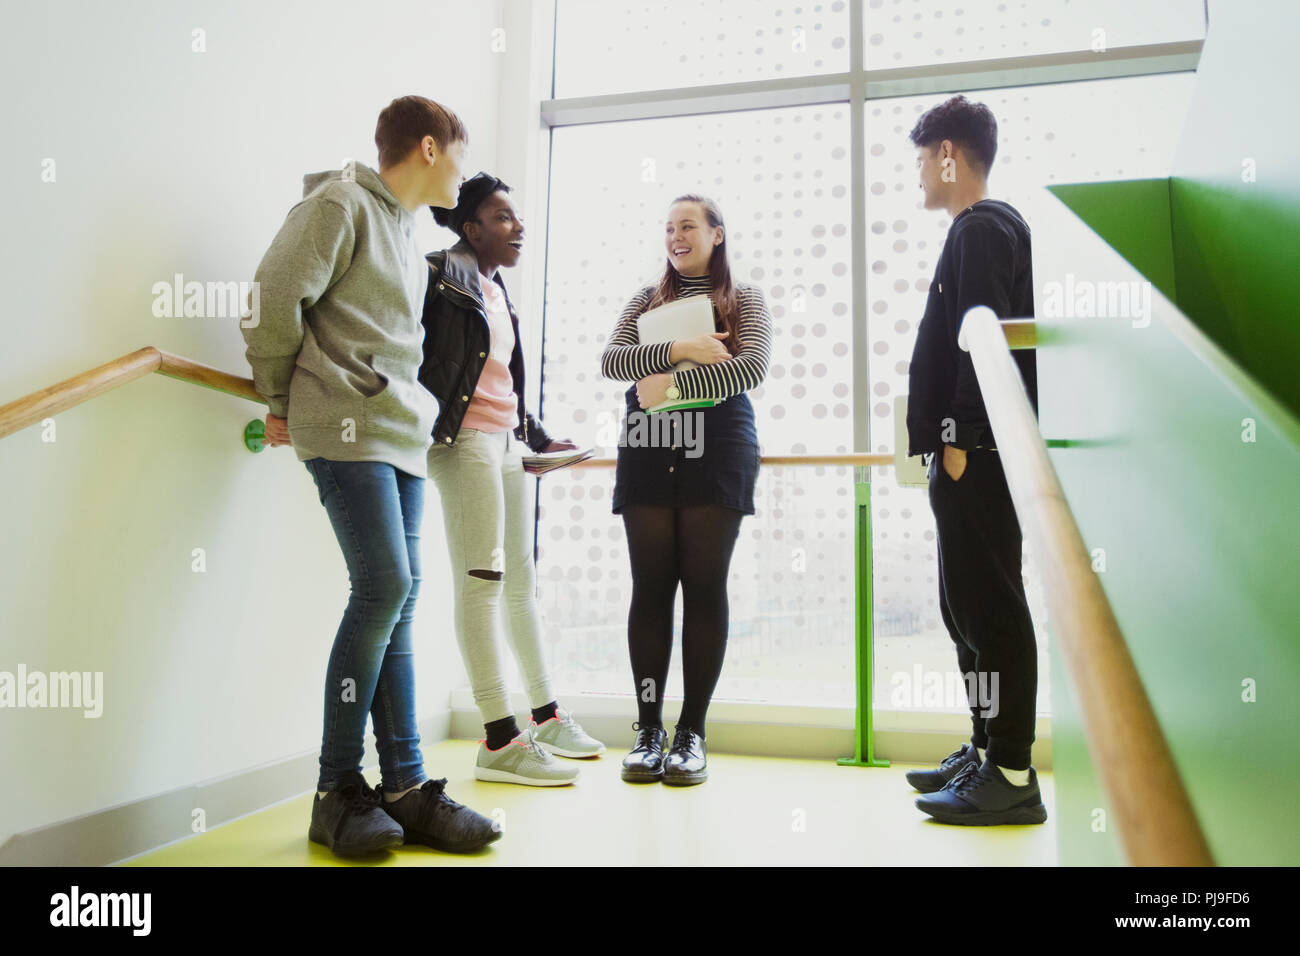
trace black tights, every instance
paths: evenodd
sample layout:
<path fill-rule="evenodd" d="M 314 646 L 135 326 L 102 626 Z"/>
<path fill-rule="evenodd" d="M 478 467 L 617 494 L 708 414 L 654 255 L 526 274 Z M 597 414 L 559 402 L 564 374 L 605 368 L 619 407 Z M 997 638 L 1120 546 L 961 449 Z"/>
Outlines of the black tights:
<path fill-rule="evenodd" d="M 627 506 L 622 510 L 633 583 L 628 625 L 629 649 L 637 696 L 639 721 L 642 726 L 662 725 L 662 701 L 671 658 L 674 609 L 679 581 L 683 592 L 683 624 L 682 628 L 684 699 L 679 721 L 703 736 L 707 710 L 724 662 L 728 625 L 727 579 L 730 560 L 744 513 L 717 505 L 681 507 Z"/>

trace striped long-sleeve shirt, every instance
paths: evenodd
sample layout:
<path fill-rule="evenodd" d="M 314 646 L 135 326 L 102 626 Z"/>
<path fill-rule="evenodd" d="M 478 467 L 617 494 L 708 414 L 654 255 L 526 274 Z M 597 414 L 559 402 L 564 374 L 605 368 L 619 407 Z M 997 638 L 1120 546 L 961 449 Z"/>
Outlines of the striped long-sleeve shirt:
<path fill-rule="evenodd" d="M 721 362 L 677 371 L 674 379 L 684 399 L 723 398 L 740 394 L 758 386 L 766 376 L 770 361 L 772 334 L 771 320 L 762 291 L 756 286 L 739 282 L 736 286 L 740 313 L 737 334 L 742 343 L 737 354 Z M 653 374 L 672 372 L 673 366 L 668 359 L 673 342 L 640 344 L 636 319 L 646 311 L 655 287 L 648 286 L 636 294 L 626 305 L 602 356 L 602 375 L 609 379 L 635 381 Z M 707 294 L 711 291 L 710 277 L 706 275 L 698 277 L 681 276 L 680 297 Z"/>

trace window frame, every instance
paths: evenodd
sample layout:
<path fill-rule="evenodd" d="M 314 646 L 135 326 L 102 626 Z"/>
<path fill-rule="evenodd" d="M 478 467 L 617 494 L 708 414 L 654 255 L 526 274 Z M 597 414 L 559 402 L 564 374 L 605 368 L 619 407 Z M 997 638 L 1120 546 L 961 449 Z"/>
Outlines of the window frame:
<path fill-rule="evenodd" d="M 867 235 L 870 210 L 867 183 L 866 109 L 869 101 L 919 95 L 940 95 L 1196 71 L 1205 39 L 1114 47 L 1105 52 L 1073 51 L 869 70 L 865 65 L 864 0 L 848 0 L 849 69 L 845 72 L 591 96 L 555 97 L 555 63 L 559 0 L 548 0 L 551 29 L 549 98 L 541 101 L 538 116 L 543 128 L 546 193 L 544 235 L 549 229 L 553 133 L 560 127 L 813 105 L 844 105 L 849 107 L 850 300 L 852 369 L 851 396 L 870 396 Z M 871 454 L 871 406 L 851 401 L 853 453 Z M 873 712 L 890 716 L 888 723 L 877 722 L 877 730 L 919 733 L 913 711 L 893 711 L 877 702 Z M 539 346 L 537 415 L 544 412 L 547 306 L 543 296 Z M 926 714 L 928 728 L 961 733 L 969 725 L 967 714 Z M 754 707 L 753 720 L 770 715 L 773 707 L 784 708 L 799 726 L 809 725 L 806 706 L 766 704 Z M 589 710 L 615 712 L 602 695 L 593 695 Z M 535 560 L 541 498 L 534 515 Z M 1040 715 L 1040 737 L 1050 738 L 1050 731 Z M 845 715 L 835 713 L 828 723 L 840 724 Z M 731 710 L 748 706 L 732 703 Z"/>

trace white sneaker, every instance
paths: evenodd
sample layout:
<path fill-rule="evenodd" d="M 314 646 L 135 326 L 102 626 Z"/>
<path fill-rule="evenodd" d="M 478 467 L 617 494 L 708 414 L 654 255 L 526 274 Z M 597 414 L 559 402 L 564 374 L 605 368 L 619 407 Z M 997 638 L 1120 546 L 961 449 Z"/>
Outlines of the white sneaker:
<path fill-rule="evenodd" d="M 572 758 L 585 758 L 598 756 L 604 753 L 606 748 L 604 744 L 588 735 L 568 711 L 557 707 L 557 716 L 549 719 L 539 725 L 534 720 L 530 726 L 534 729 L 538 741 L 550 752 L 557 755 Z"/>
<path fill-rule="evenodd" d="M 534 728 L 530 727 L 514 737 L 510 743 L 496 751 L 488 750 L 485 741 L 481 742 L 475 770 L 475 778 L 483 781 L 513 783 L 533 786 L 561 786 L 571 784 L 579 777 L 579 769 L 562 766 L 537 740 Z"/>

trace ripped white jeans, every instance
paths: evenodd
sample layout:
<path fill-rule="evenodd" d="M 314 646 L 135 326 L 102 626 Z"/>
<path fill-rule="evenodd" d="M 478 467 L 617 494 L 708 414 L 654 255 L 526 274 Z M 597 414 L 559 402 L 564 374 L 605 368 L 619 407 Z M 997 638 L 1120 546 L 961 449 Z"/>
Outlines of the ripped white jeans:
<path fill-rule="evenodd" d="M 476 702 L 485 724 L 512 715 L 498 632 L 502 602 L 507 612 L 509 642 L 514 651 L 530 707 L 539 708 L 555 699 L 549 682 L 541 642 L 541 621 L 536 598 L 536 579 L 533 558 L 534 478 L 523 470 L 522 456 L 527 448 L 508 430 L 493 433 L 462 427 L 453 446 L 433 444 L 428 453 L 428 474 L 439 489 L 453 580 L 456 634 Z M 468 572 L 500 572 L 500 579 L 492 580 Z"/>

